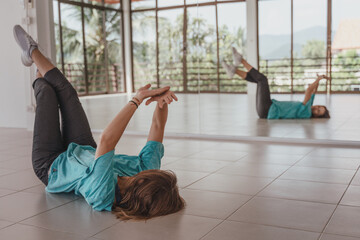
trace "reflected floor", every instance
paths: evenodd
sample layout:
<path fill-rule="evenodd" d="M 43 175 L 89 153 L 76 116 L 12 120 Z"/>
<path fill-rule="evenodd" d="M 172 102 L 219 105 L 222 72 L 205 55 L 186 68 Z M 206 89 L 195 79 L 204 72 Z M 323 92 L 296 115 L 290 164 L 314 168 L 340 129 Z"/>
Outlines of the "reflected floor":
<path fill-rule="evenodd" d="M 323 94 L 318 94 L 315 98 L 314 105 L 326 105 L 330 111 L 331 119 L 283 120 L 273 120 L 259 119 L 256 113 L 255 106 L 255 96 L 243 94 L 178 94 L 179 102 L 174 102 L 169 109 L 169 117 L 166 131 L 174 133 L 186 133 L 243 136 L 283 137 L 288 138 L 313 139 L 344 140 L 360 140 L 360 94 L 337 94 L 328 96 Z M 121 108 L 128 100 L 127 94 L 121 95 L 114 95 L 90 97 L 82 97 L 81 100 L 90 122 L 91 128 L 100 130 L 104 129 Z M 142 105 L 136 113 L 129 124 L 127 130 L 132 131 L 147 132 L 150 126 L 152 114 L 155 104 L 148 106 Z M 280 100 L 286 100 L 303 101 L 303 94 L 278 94 L 271 97 Z"/>
<path fill-rule="evenodd" d="M 0 239 L 55 240 L 72 239 L 104 240 L 127 239 L 151 240 L 168 239 L 178 240 L 217 239 L 229 240 L 233 239 L 270 240 L 359 240 L 360 194 L 359 149 L 351 148 L 327 148 L 316 146 L 302 146 L 269 144 L 231 143 L 226 142 L 164 139 L 165 155 L 162 161 L 162 169 L 170 169 L 176 173 L 181 194 L 187 203 L 186 209 L 178 213 L 153 219 L 146 222 L 120 222 L 109 212 L 94 212 L 83 199 L 70 193 L 66 194 L 49 194 L 44 191 L 44 185 L 36 178 L 31 165 L 31 155 L 32 133 L 22 129 L 0 128 Z M 124 136 L 116 148 L 116 153 L 138 154 L 147 139 L 140 137 Z"/>

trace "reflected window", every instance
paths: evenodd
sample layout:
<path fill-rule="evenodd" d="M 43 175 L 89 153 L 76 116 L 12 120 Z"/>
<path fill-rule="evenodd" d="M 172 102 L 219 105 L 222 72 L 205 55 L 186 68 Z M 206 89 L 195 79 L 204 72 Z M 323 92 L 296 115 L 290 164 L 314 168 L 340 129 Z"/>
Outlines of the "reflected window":
<path fill-rule="evenodd" d="M 259 68 L 262 73 L 268 77 L 271 92 L 291 92 L 291 0 L 266 0 L 258 2 L 259 29 L 258 27 L 259 35 Z"/>
<path fill-rule="evenodd" d="M 228 58 L 231 53 L 231 45 L 243 52 L 245 47 L 246 35 L 245 29 L 246 23 L 246 1 L 229 1 L 223 2 L 211 0 L 186 0 L 184 5 L 184 0 L 158 0 L 156 10 L 146 10 L 146 6 L 150 7 L 149 3 L 156 2 L 148 1 L 136 1 L 131 1 L 132 17 L 133 67 L 134 85 L 137 87 L 149 82 L 155 83 L 159 86 L 171 85 L 176 92 L 246 92 L 246 84 L 237 79 L 233 80 L 226 79 L 224 71 L 220 65 L 220 60 Z M 142 61 L 142 67 L 139 66 Z"/>
<path fill-rule="evenodd" d="M 332 44 L 331 48 L 332 52 L 331 71 L 331 75 L 332 79 L 331 84 L 331 91 L 336 92 L 356 92 L 360 91 L 360 17 L 359 13 L 360 9 L 360 1 L 354 0 L 332 0 L 332 15 Z"/>
<path fill-rule="evenodd" d="M 156 20 L 154 11 L 146 11 L 142 12 L 132 13 L 132 31 L 133 63 L 134 81 L 133 85 L 135 90 L 149 83 L 150 83 L 154 86 L 157 86 L 157 80 L 156 43 Z"/>
<path fill-rule="evenodd" d="M 81 2 L 77 1 L 70 1 L 54 0 L 55 34 L 56 40 L 57 64 L 69 80 L 73 85 L 80 95 L 120 92 L 125 92 L 122 50 L 122 31 L 121 22 L 122 14 L 119 0 L 89 0 Z"/>

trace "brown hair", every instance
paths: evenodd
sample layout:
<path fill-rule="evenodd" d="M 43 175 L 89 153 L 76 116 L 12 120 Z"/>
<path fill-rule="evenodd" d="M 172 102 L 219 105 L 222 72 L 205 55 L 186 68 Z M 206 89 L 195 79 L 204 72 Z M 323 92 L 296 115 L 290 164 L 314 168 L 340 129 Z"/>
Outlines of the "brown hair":
<path fill-rule="evenodd" d="M 119 205 L 112 208 L 118 218 L 122 220 L 145 220 L 154 217 L 174 213 L 183 209 L 185 205 L 183 198 L 179 194 L 176 175 L 172 171 L 154 170 L 147 170 L 133 176 L 134 178 L 131 183 L 127 188 Z"/>
<path fill-rule="evenodd" d="M 325 111 L 323 115 L 317 116 L 312 115 L 312 118 L 330 118 L 329 110 L 325 107 L 327 106 L 322 105 L 320 106 L 325 108 Z"/>

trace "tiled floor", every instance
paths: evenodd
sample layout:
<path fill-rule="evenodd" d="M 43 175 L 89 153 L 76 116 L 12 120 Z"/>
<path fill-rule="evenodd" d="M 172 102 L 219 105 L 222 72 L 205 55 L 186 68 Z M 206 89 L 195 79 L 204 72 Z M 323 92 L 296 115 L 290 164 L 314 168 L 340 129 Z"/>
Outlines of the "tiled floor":
<path fill-rule="evenodd" d="M 360 150 L 348 148 L 326 148 L 314 146 L 273 145 L 249 144 L 243 143 L 165 139 L 165 156 L 163 160 L 162 168 L 172 170 L 177 174 L 181 193 L 187 203 L 186 209 L 178 213 L 153 219 L 146 222 L 120 222 L 110 212 L 94 212 L 82 198 L 71 194 L 48 194 L 31 169 L 31 143 L 32 133 L 21 129 L 0 129 L 0 239 L 48 240 L 53 239 L 87 239 L 91 240 L 134 239 L 149 240 L 153 239 L 218 240 L 236 239 L 255 240 L 360 240 Z M 117 147 L 117 153 L 137 154 L 145 142 L 145 138 L 124 136 Z"/>
<path fill-rule="evenodd" d="M 169 118 L 167 128 L 167 133 L 197 133 L 219 135 L 252 136 L 293 138 L 299 139 L 316 139 L 360 141 L 360 94 L 337 94 L 330 95 L 318 94 L 315 98 L 314 104 L 325 105 L 330 109 L 331 119 L 280 120 L 273 120 L 259 119 L 255 109 L 255 96 L 243 94 L 203 94 L 178 94 L 179 102 L 175 102 L 170 105 Z M 103 129 L 108 124 L 121 108 L 128 100 L 127 94 L 121 95 L 113 95 L 89 97 L 82 97 L 81 101 L 89 118 L 90 123 L 93 129 Z M 152 113 L 155 104 L 148 106 L 141 106 L 128 126 L 128 130 L 135 131 L 147 132 L 150 126 Z M 302 101 L 304 96 L 301 94 L 284 94 L 280 95 L 273 95 L 272 97 L 279 100 L 291 100 Z"/>

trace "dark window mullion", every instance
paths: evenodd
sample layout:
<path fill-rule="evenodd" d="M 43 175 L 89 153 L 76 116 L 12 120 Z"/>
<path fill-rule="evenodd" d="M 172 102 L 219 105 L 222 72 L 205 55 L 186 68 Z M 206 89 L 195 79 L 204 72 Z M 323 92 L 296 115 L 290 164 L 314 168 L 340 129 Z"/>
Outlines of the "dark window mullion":
<path fill-rule="evenodd" d="M 156 0 L 156 13 L 155 17 L 156 23 L 156 74 L 157 86 L 159 89 L 160 85 L 159 70 L 159 40 L 158 23 L 158 0 Z"/>
<path fill-rule="evenodd" d="M 89 83 L 88 74 L 87 57 L 86 42 L 85 29 L 84 12 L 84 8 L 85 7 L 81 6 L 81 15 L 82 27 L 83 45 L 83 51 L 84 63 L 85 81 L 85 94 L 89 94 Z"/>
<path fill-rule="evenodd" d="M 110 92 L 109 73 L 108 74 L 109 70 L 108 55 L 107 37 L 106 34 L 106 12 L 104 9 L 102 12 L 102 24 L 103 32 L 104 50 L 104 56 L 105 60 L 104 62 L 105 66 L 105 70 L 106 92 L 108 93 Z M 104 4 L 104 0 L 102 0 L 103 6 Z"/>
<path fill-rule="evenodd" d="M 215 6 L 216 22 L 216 33 L 217 49 L 217 89 L 218 87 L 217 91 L 219 94 L 220 90 L 220 72 L 219 74 L 220 69 L 219 62 L 220 58 L 219 53 L 219 37 L 218 20 L 218 12 L 217 3 Z"/>
<path fill-rule="evenodd" d="M 61 16 L 61 4 L 58 0 L 58 17 L 59 31 L 60 45 L 61 59 L 62 71 L 64 75 L 65 73 L 64 56 L 63 47 L 62 31 Z"/>

